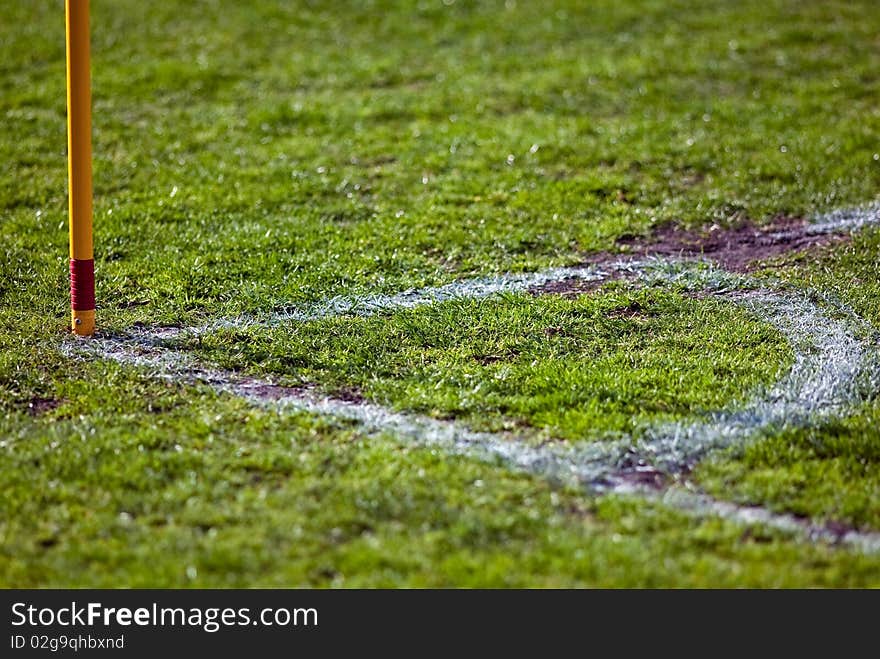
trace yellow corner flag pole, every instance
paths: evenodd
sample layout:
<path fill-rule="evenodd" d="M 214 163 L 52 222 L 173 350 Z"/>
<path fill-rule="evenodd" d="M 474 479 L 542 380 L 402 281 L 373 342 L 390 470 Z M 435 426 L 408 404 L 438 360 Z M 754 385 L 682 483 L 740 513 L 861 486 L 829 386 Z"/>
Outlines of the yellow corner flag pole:
<path fill-rule="evenodd" d="M 90 336 L 95 332 L 95 300 L 92 228 L 91 100 L 90 85 L 89 0 L 65 0 L 66 11 L 68 137 L 70 263 L 72 329 L 77 335 Z"/>

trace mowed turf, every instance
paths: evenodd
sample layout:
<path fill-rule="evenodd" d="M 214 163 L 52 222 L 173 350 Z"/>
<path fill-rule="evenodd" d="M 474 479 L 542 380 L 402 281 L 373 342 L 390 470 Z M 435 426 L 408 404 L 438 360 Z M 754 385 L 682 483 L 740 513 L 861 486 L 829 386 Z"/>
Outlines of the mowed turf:
<path fill-rule="evenodd" d="M 776 330 L 754 319 L 727 300 L 709 297 L 704 299 L 656 289 L 627 290 L 626 285 L 615 285 L 570 301 L 558 295 L 533 296 L 525 294 L 479 300 L 456 300 L 425 309 L 406 310 L 365 318 L 336 318 L 269 329 L 257 327 L 221 330 L 189 339 L 189 349 L 226 368 L 289 376 L 292 385 L 320 383 L 331 392 L 443 418 L 459 418 L 479 430 L 541 429 L 551 436 L 575 441 L 599 439 L 610 434 L 632 433 L 644 424 L 722 408 L 747 392 L 771 383 L 790 362 L 790 349 Z"/>
<path fill-rule="evenodd" d="M 127 0 L 93 6 L 95 221 L 100 327 L 121 332 L 136 322 L 179 324 L 316 302 L 334 295 L 388 292 L 483 274 L 571 263 L 668 220 L 696 226 L 810 213 L 876 199 L 880 187 L 879 16 L 871 2 L 762 2 L 338 3 L 233 2 L 139 3 Z M 55 1 L 5 5 L 0 11 L 0 572 L 2 585 L 527 585 L 538 586 L 879 585 L 880 560 L 713 520 L 699 521 L 638 500 L 590 497 L 490 465 L 372 437 L 332 420 L 260 410 L 203 388 L 155 381 L 132 367 L 70 361 L 58 350 L 67 324 L 64 13 Z M 742 399 L 777 376 L 791 358 L 778 333 L 725 301 L 614 285 L 572 300 L 519 296 L 272 330 L 211 334 L 194 351 L 221 364 L 358 394 L 403 409 L 577 441 L 630 430 L 649 419 L 686 416 Z M 716 496 L 867 528 L 880 528 L 877 478 L 880 413 L 873 402 L 844 419 L 806 430 L 787 430 L 699 467 L 694 477 Z M 767 273 L 836 295 L 880 328 L 877 232 Z"/>
<path fill-rule="evenodd" d="M 863 528 L 880 529 L 880 405 L 875 398 L 852 415 L 811 428 L 791 429 L 774 434 L 728 456 L 721 456 L 698 468 L 698 480 L 715 494 L 744 503 L 765 504 L 775 509 Z M 785 279 L 823 291 L 833 299 L 843 303 L 871 322 L 875 328 L 880 328 L 880 231 L 873 229 L 855 238 L 851 244 L 824 253 L 817 262 L 805 267 L 796 261 L 791 264 L 781 263 Z M 880 335 L 872 336 L 876 358 L 880 360 Z M 873 382 L 875 393 L 880 382 Z"/>

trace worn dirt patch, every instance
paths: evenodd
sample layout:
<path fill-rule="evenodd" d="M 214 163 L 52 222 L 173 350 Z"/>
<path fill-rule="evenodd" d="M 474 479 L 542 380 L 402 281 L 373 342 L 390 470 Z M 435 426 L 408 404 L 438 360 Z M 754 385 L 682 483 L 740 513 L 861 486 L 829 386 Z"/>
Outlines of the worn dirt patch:
<path fill-rule="evenodd" d="M 315 390 L 315 386 L 290 386 L 268 383 L 248 377 L 237 381 L 236 386 L 243 394 L 259 400 L 272 402 L 292 397 L 301 397 L 306 391 Z M 363 404 L 367 402 L 361 391 L 354 387 L 342 387 L 332 392 L 332 399 L 354 404 Z"/>
<path fill-rule="evenodd" d="M 671 223 L 660 226 L 647 238 L 628 234 L 618 238 L 617 243 L 622 253 L 600 252 L 589 256 L 583 261 L 583 265 L 599 265 L 617 263 L 628 258 L 660 257 L 697 258 L 711 260 L 731 272 L 747 273 L 769 260 L 846 240 L 848 234 L 818 233 L 809 231 L 809 223 L 803 218 L 779 217 L 763 227 L 748 220 L 731 227 L 714 225 L 702 230 L 688 230 Z M 570 279 L 552 282 L 529 290 L 534 295 L 553 294 L 574 297 L 593 291 L 610 281 L 624 278 L 625 274 L 616 271 L 597 281 Z"/>
<path fill-rule="evenodd" d="M 53 398 L 35 397 L 28 401 L 26 409 L 31 416 L 39 416 L 50 412 L 56 409 L 62 404 L 62 400 Z"/>
<path fill-rule="evenodd" d="M 505 356 L 496 354 L 489 354 L 485 355 L 472 355 L 472 358 L 479 363 L 483 365 L 488 365 L 500 362 L 505 360 Z"/>
<path fill-rule="evenodd" d="M 339 400 L 349 403 L 359 404 L 363 404 L 367 402 L 362 392 L 357 387 L 343 387 L 334 391 L 334 397 Z"/>
<path fill-rule="evenodd" d="M 236 386 L 245 391 L 248 395 L 261 400 L 271 401 L 275 401 L 292 396 L 300 395 L 307 388 L 278 385 L 262 382 L 256 379 L 250 378 L 244 378 L 236 383 Z"/>
<path fill-rule="evenodd" d="M 715 225 L 701 231 L 684 229 L 674 224 L 661 225 L 649 238 L 623 237 L 617 242 L 629 255 L 648 256 L 702 257 L 714 261 L 730 272 L 748 272 L 760 263 L 809 248 L 826 245 L 845 239 L 843 234 L 816 234 L 808 231 L 808 222 L 802 218 L 780 217 L 767 225 L 759 226 L 749 221 L 730 227 Z"/>
<path fill-rule="evenodd" d="M 611 479 L 617 486 L 624 484 L 639 488 L 646 488 L 656 490 L 662 490 L 669 484 L 669 478 L 667 474 L 653 467 L 646 465 L 622 469 L 614 475 Z"/>
<path fill-rule="evenodd" d="M 646 320 L 657 315 L 656 312 L 646 309 L 636 300 L 628 305 L 617 307 L 608 311 L 606 315 L 611 318 L 616 318 L 628 320 Z"/>
<path fill-rule="evenodd" d="M 529 289 L 529 293 L 536 295 L 554 294 L 572 298 L 594 291 L 601 287 L 609 281 L 622 278 L 621 274 L 617 272 L 613 272 L 601 280 L 595 281 L 580 279 L 569 279 L 550 282 L 546 284 Z M 594 261 L 598 263 L 605 261 L 619 260 L 619 255 L 615 260 L 606 254 L 604 259 Z"/>

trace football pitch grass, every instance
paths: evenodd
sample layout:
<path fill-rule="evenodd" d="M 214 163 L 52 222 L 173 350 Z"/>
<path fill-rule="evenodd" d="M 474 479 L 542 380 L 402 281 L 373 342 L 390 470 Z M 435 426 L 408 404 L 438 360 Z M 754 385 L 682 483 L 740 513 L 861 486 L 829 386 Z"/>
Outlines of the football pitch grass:
<path fill-rule="evenodd" d="M 84 358 L 86 344 L 66 337 L 66 201 L 63 13 L 52 2 L 6 7 L 0 16 L 0 212 L 3 247 L 0 319 L 0 583 L 9 586 L 880 586 L 880 554 L 771 525 L 690 512 L 663 502 L 665 486 L 783 515 L 839 535 L 880 531 L 880 384 L 870 367 L 853 375 L 857 393 L 830 413 L 756 428 L 754 436 L 658 475 L 668 481 L 604 491 L 417 440 L 330 414 L 253 403 L 163 362 L 136 359 L 138 346 L 236 378 L 455 427 L 531 447 L 560 446 L 586 451 L 761 400 L 817 345 L 801 345 L 744 297 L 747 290 L 783 293 L 856 336 L 868 365 L 880 349 L 880 230 L 870 225 L 841 239 L 776 255 L 754 266 L 743 289 L 619 276 L 563 292 L 530 288 L 359 312 L 296 314 L 349 300 L 395 299 L 399 292 L 530 273 L 589 261 L 623 259 L 668 223 L 708 236 L 749 220 L 759 225 L 872 203 L 880 190 L 880 112 L 877 108 L 880 17 L 869 2 L 757 2 L 441 3 L 185 3 L 97 3 L 93 8 L 95 214 L 100 338 L 126 350 L 124 359 Z"/>

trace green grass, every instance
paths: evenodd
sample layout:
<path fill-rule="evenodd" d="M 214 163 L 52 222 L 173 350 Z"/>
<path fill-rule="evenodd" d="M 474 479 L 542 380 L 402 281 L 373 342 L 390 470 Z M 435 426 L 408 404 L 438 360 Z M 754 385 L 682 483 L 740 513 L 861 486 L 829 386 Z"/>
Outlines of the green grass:
<path fill-rule="evenodd" d="M 252 369 L 290 376 L 294 384 L 321 382 L 332 391 L 356 392 L 373 401 L 444 418 L 461 418 L 478 429 L 493 430 L 533 427 L 557 437 L 575 440 L 635 430 L 646 422 L 717 409 L 774 380 L 790 360 L 790 350 L 776 330 L 754 320 L 731 303 L 718 298 L 699 299 L 653 289 L 629 291 L 617 285 L 610 290 L 569 300 L 557 295 L 534 297 L 526 294 L 480 300 L 464 300 L 366 318 L 337 318 L 270 329 L 223 330 L 189 341 L 203 355 L 227 368 Z"/>
<path fill-rule="evenodd" d="M 880 188 L 879 15 L 871 1 L 601 0 L 597 2 L 223 2 L 93 3 L 95 227 L 100 327 L 121 332 L 136 322 L 179 324 L 316 302 L 338 294 L 389 292 L 476 275 L 570 263 L 669 220 L 692 226 L 805 214 L 875 199 Z M 588 497 L 494 466 L 401 445 L 391 437 L 364 437 L 356 428 L 309 416 L 279 415 L 203 389 L 153 381 L 134 369 L 68 360 L 58 351 L 67 323 L 64 10 L 49 1 L 5 4 L 0 12 L 0 584 L 8 586 L 179 585 L 877 586 L 880 561 L 716 521 L 696 521 L 650 503 Z M 531 426 L 544 435 L 576 439 L 631 429 L 650 419 L 685 416 L 741 398 L 775 376 L 791 357 L 775 332 L 723 301 L 613 286 L 574 300 L 518 296 L 274 330 L 218 333 L 194 348 L 220 363 L 332 389 L 354 388 L 371 399 L 488 428 Z M 695 477 L 714 494 L 877 529 L 877 408 L 877 403 L 824 427 L 786 433 L 700 467 Z M 876 231 L 818 261 L 794 259 L 781 270 L 786 280 L 832 292 L 880 328 Z M 642 309 L 632 317 L 616 313 L 634 302 Z"/>
<path fill-rule="evenodd" d="M 880 113 L 874 98 L 880 69 L 877 17 L 871 2 L 677 2 L 519 3 L 511 10 L 501 2 L 424 3 L 422 10 L 405 3 L 190 3 L 157 7 L 127 0 L 94 7 L 94 67 L 96 228 L 103 324 L 170 321 L 317 298 L 344 291 L 395 291 L 407 285 L 446 281 L 461 275 L 577 260 L 581 252 L 611 247 L 614 238 L 672 218 L 694 223 L 797 214 L 873 198 L 880 187 L 880 161 L 875 160 Z M 63 16 L 52 1 L 4 7 L 0 45 L 0 104 L 5 136 L 0 145 L 0 206 L 3 210 L 8 301 L 59 316 L 64 305 L 65 183 Z"/>
<path fill-rule="evenodd" d="M 713 493 L 748 503 L 768 505 L 775 509 L 864 528 L 880 529 L 880 401 L 874 400 L 851 416 L 814 427 L 781 432 L 733 453 L 703 464 L 698 471 L 698 479 Z M 852 244 L 827 252 L 822 258 L 806 267 L 788 268 L 782 272 L 786 278 L 828 293 L 850 306 L 880 330 L 880 232 L 873 230 L 856 238 Z M 880 337 L 872 337 L 880 357 Z"/>
<path fill-rule="evenodd" d="M 877 561 L 825 548 L 795 545 L 774 533 L 751 532 L 717 521 L 698 522 L 656 506 L 617 499 L 592 500 L 509 471 L 383 439 L 365 439 L 352 430 L 317 419 L 266 412 L 209 393 L 143 380 L 109 365 L 89 365 L 86 374 L 106 384 L 68 383 L 68 410 L 25 423 L 15 416 L 4 419 L 4 514 L 0 523 L 0 583 L 22 586 L 143 586 L 160 584 L 171 586 L 429 586 L 616 586 L 863 585 L 877 580 Z M 118 396 L 119 386 L 129 387 L 128 397 Z"/>

